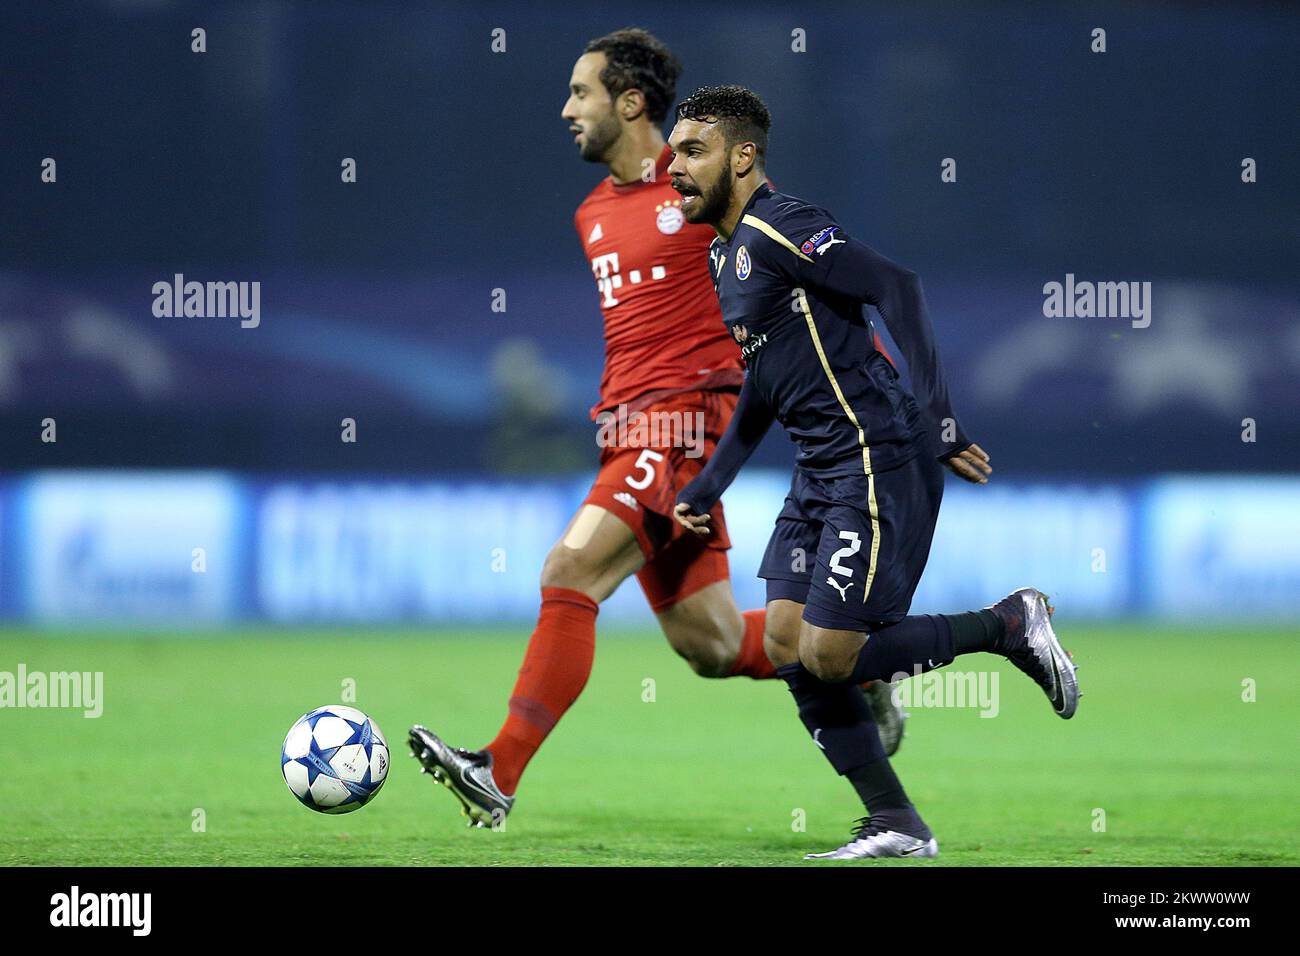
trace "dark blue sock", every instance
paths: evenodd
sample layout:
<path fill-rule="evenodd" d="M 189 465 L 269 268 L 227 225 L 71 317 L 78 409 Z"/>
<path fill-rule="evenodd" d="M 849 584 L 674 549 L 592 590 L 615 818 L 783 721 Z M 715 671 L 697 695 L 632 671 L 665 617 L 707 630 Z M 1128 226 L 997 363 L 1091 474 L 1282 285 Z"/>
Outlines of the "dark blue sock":
<path fill-rule="evenodd" d="M 1007 631 L 1006 624 L 993 610 L 987 608 L 976 611 L 952 615 L 941 615 L 947 622 L 952 634 L 954 652 L 958 655 L 975 652 L 1000 653 Z"/>
<path fill-rule="evenodd" d="M 884 754 L 877 727 L 858 682 L 844 683 L 827 683 L 817 678 L 798 662 L 777 668 L 776 672 L 787 684 L 798 706 L 800 719 L 836 771 L 842 775 L 883 758 Z"/>
<path fill-rule="evenodd" d="M 913 615 L 896 623 L 871 628 L 848 683 L 854 685 L 870 680 L 894 680 L 896 675 L 911 676 L 937 668 L 952 662 L 955 657 L 951 627 L 942 615 Z"/>
<path fill-rule="evenodd" d="M 931 839 L 933 835 L 908 798 L 902 785 L 887 758 L 883 758 L 845 774 L 858 794 L 868 812 L 871 822 L 879 829 L 892 829 L 925 840 Z"/>

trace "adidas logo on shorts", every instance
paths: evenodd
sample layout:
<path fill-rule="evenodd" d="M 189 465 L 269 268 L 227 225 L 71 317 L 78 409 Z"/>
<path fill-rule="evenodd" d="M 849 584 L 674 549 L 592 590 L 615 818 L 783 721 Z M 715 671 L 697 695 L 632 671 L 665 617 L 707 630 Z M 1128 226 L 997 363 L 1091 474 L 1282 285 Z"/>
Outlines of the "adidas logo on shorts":
<path fill-rule="evenodd" d="M 637 511 L 639 507 L 637 500 L 629 493 L 625 492 L 617 492 L 612 497 L 632 510 Z"/>

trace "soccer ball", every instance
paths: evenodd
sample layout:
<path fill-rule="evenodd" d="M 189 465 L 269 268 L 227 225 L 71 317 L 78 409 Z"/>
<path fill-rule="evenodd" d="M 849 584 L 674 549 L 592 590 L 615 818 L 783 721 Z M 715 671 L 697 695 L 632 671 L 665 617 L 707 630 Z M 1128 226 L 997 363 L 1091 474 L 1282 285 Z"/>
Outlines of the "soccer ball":
<path fill-rule="evenodd" d="M 367 715 L 354 708 L 341 705 L 331 705 L 318 708 L 304 715 L 293 724 L 283 742 L 281 762 L 283 777 L 291 792 L 308 808 L 324 813 L 339 814 L 354 811 L 372 800 L 384 783 L 389 767 L 389 752 L 383 732 Z"/>

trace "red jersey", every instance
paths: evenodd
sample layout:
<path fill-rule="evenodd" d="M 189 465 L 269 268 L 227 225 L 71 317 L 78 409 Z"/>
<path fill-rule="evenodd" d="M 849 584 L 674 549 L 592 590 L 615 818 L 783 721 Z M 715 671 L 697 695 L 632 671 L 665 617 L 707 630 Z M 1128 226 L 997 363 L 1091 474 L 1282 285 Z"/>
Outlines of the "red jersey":
<path fill-rule="evenodd" d="M 592 416 L 605 409 L 664 396 L 685 391 L 738 388 L 744 380 L 739 349 L 724 325 L 708 269 L 708 249 L 716 234 L 710 226 L 688 224 L 680 208 L 680 195 L 672 189 L 666 171 L 672 154 L 665 145 L 652 181 L 616 185 L 609 176 L 593 189 L 574 214 L 575 224 L 593 271 L 604 319 L 605 363 L 598 404 L 593 407 Z"/>

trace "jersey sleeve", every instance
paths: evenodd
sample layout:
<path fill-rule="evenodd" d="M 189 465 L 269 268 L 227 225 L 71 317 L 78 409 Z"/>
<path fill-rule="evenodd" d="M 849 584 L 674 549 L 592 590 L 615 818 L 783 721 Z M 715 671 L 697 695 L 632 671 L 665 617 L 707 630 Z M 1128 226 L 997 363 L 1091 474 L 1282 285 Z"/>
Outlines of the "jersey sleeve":
<path fill-rule="evenodd" d="M 764 258 L 781 270 L 795 285 L 828 291 L 875 306 L 900 350 L 910 373 L 913 393 L 922 411 L 936 431 L 936 454 L 941 458 L 951 457 L 971 444 L 953 413 L 945 376 L 920 279 L 915 273 L 898 265 L 864 243 L 849 236 L 830 214 L 818 207 L 803 205 L 787 210 L 776 223 L 768 224 L 776 246 L 785 246 L 784 253 L 770 248 Z M 953 441 L 943 441 L 944 434 L 952 434 Z"/>

